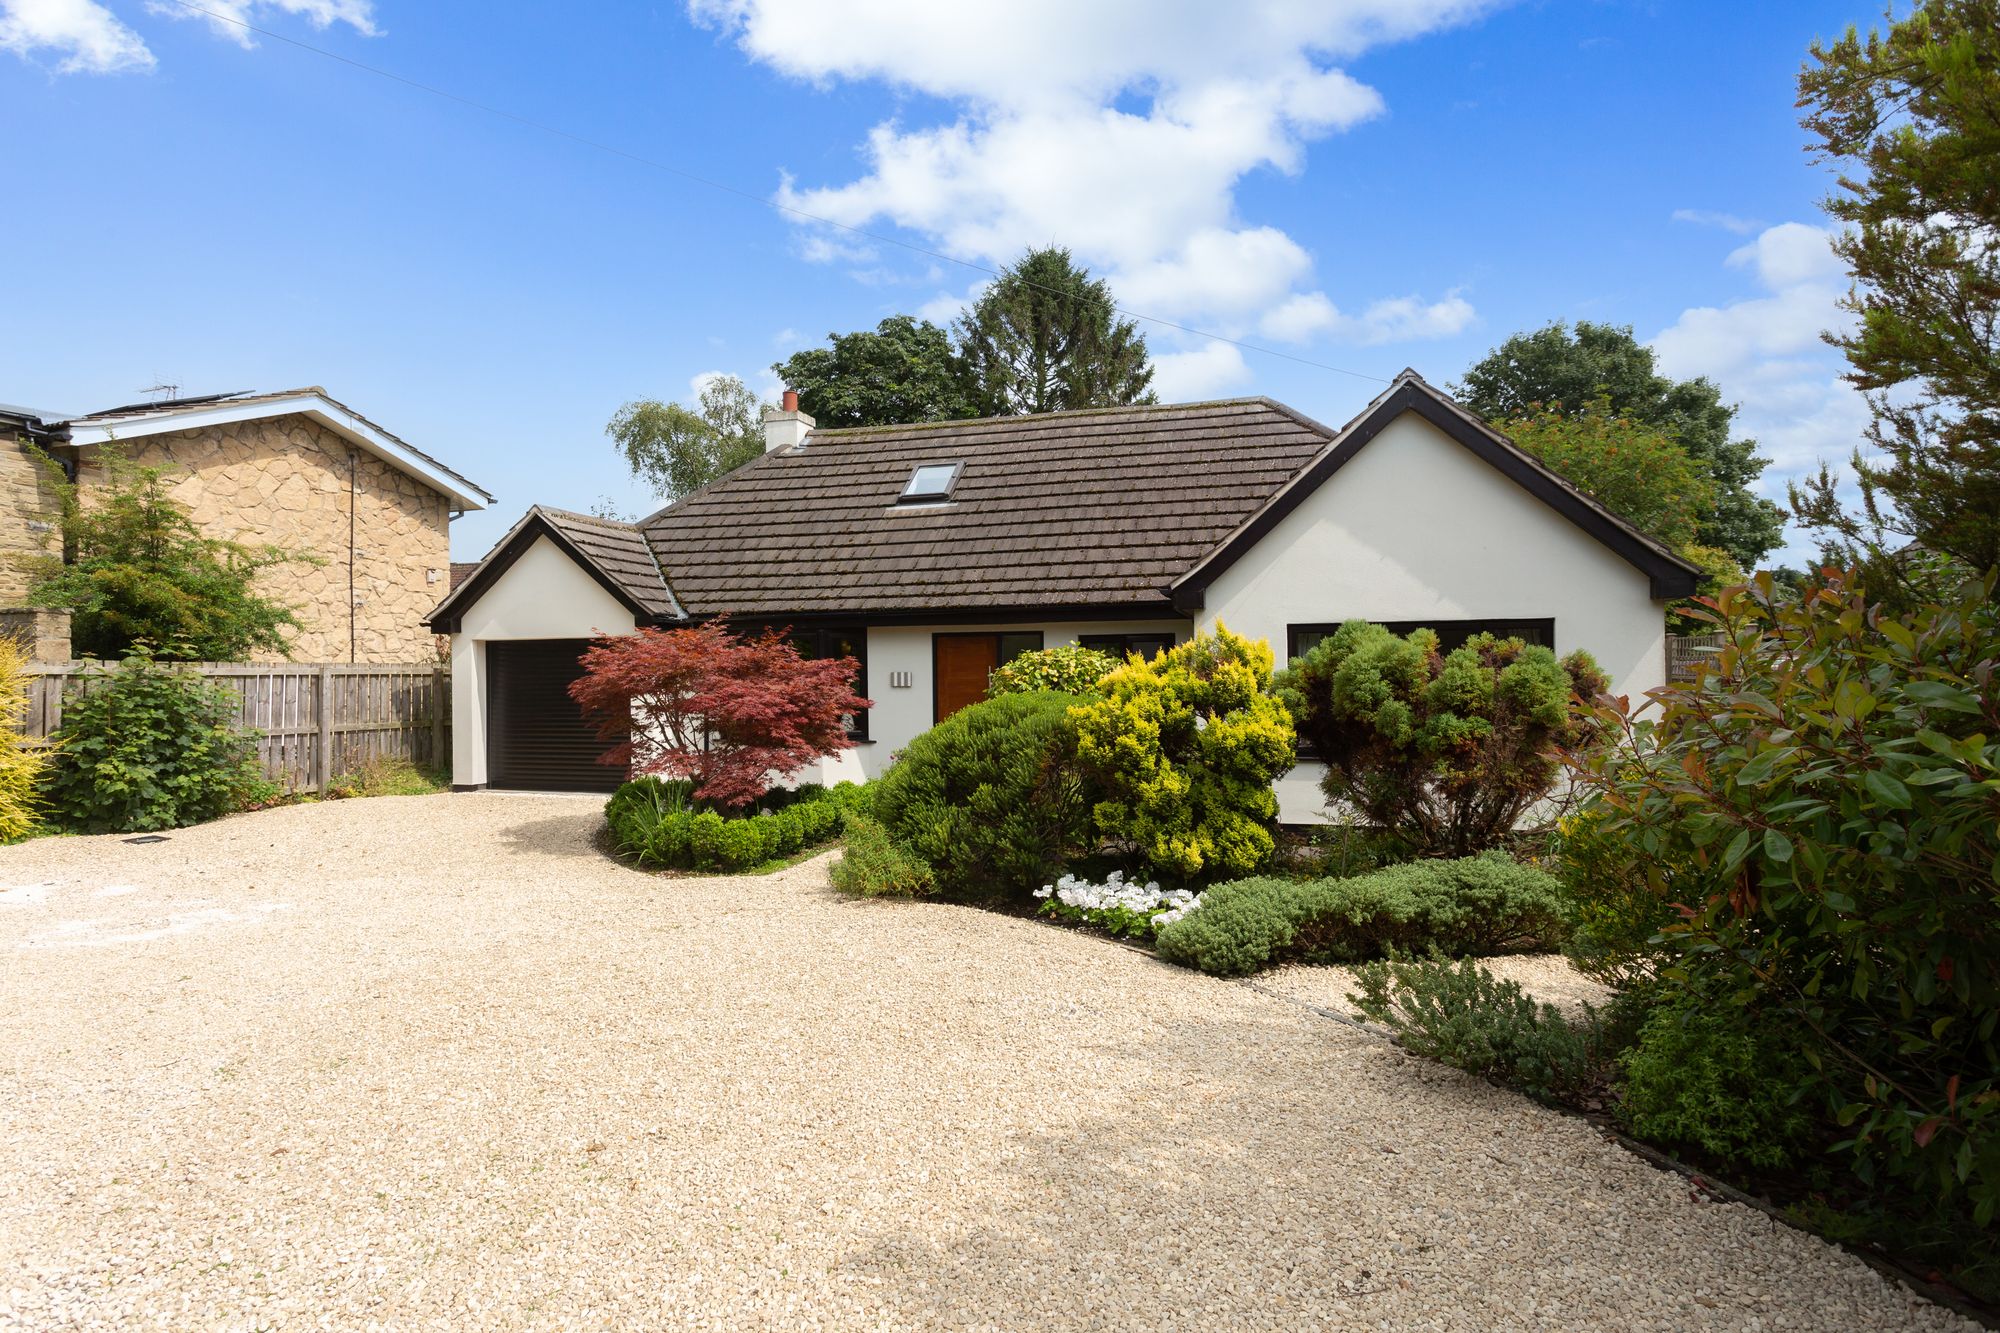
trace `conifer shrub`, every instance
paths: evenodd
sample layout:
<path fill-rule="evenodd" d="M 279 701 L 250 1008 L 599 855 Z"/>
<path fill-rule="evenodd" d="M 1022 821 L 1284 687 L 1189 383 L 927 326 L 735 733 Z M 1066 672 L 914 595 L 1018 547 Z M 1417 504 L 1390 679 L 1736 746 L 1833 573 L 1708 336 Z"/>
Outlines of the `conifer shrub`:
<path fill-rule="evenodd" d="M 939 892 L 961 898 L 1013 897 L 1022 900 L 1091 846 L 1090 798 L 1076 761 L 1075 696 L 1040 692 L 1000 696 L 965 707 L 915 739 L 874 786 L 873 812 L 895 844 L 935 870 Z"/>

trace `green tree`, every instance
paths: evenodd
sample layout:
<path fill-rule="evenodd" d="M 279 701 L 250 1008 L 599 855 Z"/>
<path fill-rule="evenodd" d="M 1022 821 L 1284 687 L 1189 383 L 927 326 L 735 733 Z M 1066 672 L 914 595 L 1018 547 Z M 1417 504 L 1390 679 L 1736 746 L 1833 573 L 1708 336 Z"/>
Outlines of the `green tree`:
<path fill-rule="evenodd" d="M 1133 321 L 1120 319 L 1107 285 L 1076 264 L 1066 248 L 1033 249 L 992 283 L 956 328 L 959 345 L 973 383 L 979 411 L 985 415 L 1007 415 L 1156 402 L 1150 387 L 1153 373 L 1145 342 Z"/>
<path fill-rule="evenodd" d="M 720 375 L 709 379 L 701 386 L 697 409 L 653 399 L 634 400 L 621 407 L 605 428 L 635 476 L 648 484 L 663 498 L 673 500 L 711 482 L 760 455 L 764 449 L 760 403 L 755 393 L 736 376 Z"/>
<path fill-rule="evenodd" d="M 1470 368 L 1453 391 L 1464 405 L 1490 421 L 1523 417 L 1543 409 L 1582 415 L 1605 403 L 1612 413 L 1660 432 L 1682 448 L 1707 477 L 1712 492 L 1694 540 L 1726 551 L 1745 569 L 1752 568 L 1781 541 L 1784 512 L 1749 489 L 1768 463 L 1755 455 L 1755 440 L 1730 438 L 1736 407 L 1722 402 L 1719 389 L 1705 378 L 1677 381 L 1658 373 L 1654 350 L 1638 342 L 1630 327 L 1578 321 L 1573 328 L 1561 322 L 1511 337 Z"/>
<path fill-rule="evenodd" d="M 1817 155 L 1842 167 L 1837 191 L 1824 206 L 1844 224 L 1833 245 L 1855 278 L 1845 306 L 1858 317 L 1852 332 L 1827 339 L 1845 352 L 1852 368 L 1847 378 L 1867 395 L 1873 419 L 1867 435 L 1878 461 L 1870 463 L 1857 448 L 1851 463 L 1864 503 L 1859 515 L 1842 506 L 1830 468 L 1792 489 L 1799 521 L 1826 534 L 1831 560 L 1861 566 L 1871 596 L 1889 592 L 1913 566 L 1885 554 L 1887 546 L 1911 543 L 1980 571 L 2000 565 L 2000 247 L 2000 0 L 1925 0 L 1904 19 L 1862 38 L 1852 26 L 1833 44 L 1815 42 L 1799 78 L 1800 106 Z"/>
<path fill-rule="evenodd" d="M 974 417 L 979 411 L 967 368 L 943 328 L 905 314 L 883 319 L 874 330 L 828 335 L 828 347 L 804 349 L 772 367 L 783 383 L 799 392 L 801 408 L 825 428 L 913 423 Z"/>
<path fill-rule="evenodd" d="M 49 484 L 59 497 L 59 530 L 63 551 L 30 559 L 28 601 L 35 606 L 71 609 L 74 651 L 84 657 L 121 658 L 141 644 L 161 658 L 233 661 L 261 652 L 290 656 L 286 630 L 300 627 L 293 609 L 255 591 L 256 576 L 267 568 L 311 559 L 270 545 L 255 547 L 207 536 L 168 491 L 166 469 L 132 463 L 114 442 L 99 453 L 105 480 L 87 489 L 68 479 L 54 459 L 42 458 Z"/>

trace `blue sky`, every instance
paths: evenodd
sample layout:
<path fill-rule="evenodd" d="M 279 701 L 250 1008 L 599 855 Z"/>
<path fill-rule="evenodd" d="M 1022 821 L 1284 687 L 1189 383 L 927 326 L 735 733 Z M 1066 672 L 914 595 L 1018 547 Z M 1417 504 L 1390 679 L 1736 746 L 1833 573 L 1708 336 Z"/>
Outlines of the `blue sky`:
<path fill-rule="evenodd" d="M 0 323 L 0 400 L 74 412 L 132 400 L 159 378 L 193 393 L 317 384 L 494 491 L 497 506 L 454 525 L 454 556 L 475 559 L 530 503 L 649 510 L 601 432 L 630 397 L 688 397 L 698 375 L 726 370 L 770 390 L 769 364 L 800 344 L 910 310 L 947 318 L 983 280 L 980 271 L 795 219 L 758 202 L 775 200 L 988 267 L 1037 242 L 1070 243 L 1131 308 L 1374 377 L 1410 366 L 1443 384 L 1510 332 L 1576 317 L 1632 324 L 1676 373 L 1715 377 L 1774 460 L 1768 483 L 1850 451 L 1866 417 L 1816 333 L 1841 319 L 1819 203 L 1832 177 L 1803 154 L 1791 84 L 1808 42 L 1875 16 L 1873 4 L 1270 0 L 1230 7 L 1189 0 L 1020 0 L 1008 5 L 715 0 L 653 6 L 412 3 L 407 0 L 201 0 L 204 17 L 176 0 L 0 0 L 0 146 L 15 190 L 0 220 L 9 319 Z M 1381 387 L 1373 381 L 1148 327 L 1170 399 L 1265 393 L 1338 424 Z M 228 17 L 738 189 L 747 199 L 384 78 L 225 22 Z"/>

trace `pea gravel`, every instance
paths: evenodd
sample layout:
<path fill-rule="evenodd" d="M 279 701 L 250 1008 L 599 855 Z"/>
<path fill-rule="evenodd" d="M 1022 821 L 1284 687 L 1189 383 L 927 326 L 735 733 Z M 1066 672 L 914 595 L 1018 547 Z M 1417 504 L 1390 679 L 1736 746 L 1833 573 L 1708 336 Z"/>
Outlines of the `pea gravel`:
<path fill-rule="evenodd" d="M 820 857 L 767 878 L 663 879 L 619 868 L 592 848 L 596 801 L 494 794 L 355 800 L 235 817 L 143 848 L 107 838 L 44 840 L 0 851 L 0 1326 L 42 1329 L 821 1329 L 1969 1329 L 1830 1247 L 1740 1206 L 1711 1203 L 1572 1120 L 1411 1057 L 1282 998 L 1181 971 L 1086 936 L 965 908 L 836 898 Z"/>

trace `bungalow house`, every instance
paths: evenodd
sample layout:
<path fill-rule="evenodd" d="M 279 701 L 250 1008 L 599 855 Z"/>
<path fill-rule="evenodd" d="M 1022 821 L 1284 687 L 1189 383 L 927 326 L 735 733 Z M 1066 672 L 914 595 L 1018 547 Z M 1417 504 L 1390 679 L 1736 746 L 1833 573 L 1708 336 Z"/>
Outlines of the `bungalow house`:
<path fill-rule="evenodd" d="M 114 441 L 133 462 L 166 469 L 169 491 L 206 535 L 253 546 L 276 545 L 313 558 L 261 571 L 259 590 L 295 609 L 302 627 L 291 641 L 291 657 L 305 662 L 434 663 L 437 645 L 424 627 L 424 614 L 449 589 L 449 523 L 455 515 L 491 504 L 491 495 L 452 469 L 314 386 L 275 393 L 231 393 L 155 401 L 75 415 L 0 407 L 0 605 L 19 606 L 28 588 L 24 558 L 52 550 L 56 500 L 29 446 L 55 458 L 71 478 L 87 484 L 101 473 L 101 449 Z"/>
<path fill-rule="evenodd" d="M 856 722 L 857 745 L 808 776 L 823 781 L 877 776 L 912 737 L 985 693 L 989 671 L 1019 652 L 1067 643 L 1148 653 L 1220 622 L 1294 656 L 1350 616 L 1436 629 L 1447 643 L 1486 629 L 1596 656 L 1619 692 L 1638 693 L 1665 680 L 1663 602 L 1692 593 L 1698 571 L 1579 492 L 1409 370 L 1338 431 L 1265 398 L 817 432 L 793 399 L 765 414 L 765 455 L 636 524 L 533 508 L 431 615 L 433 629 L 452 636 L 455 777 L 460 787 L 605 788 L 617 781 L 564 691 L 588 637 L 720 617 L 741 628 L 782 627 L 809 654 L 854 657 L 874 709 Z M 1321 806 L 1312 765 L 1303 765 L 1278 786 L 1286 820 L 1311 820 Z"/>

